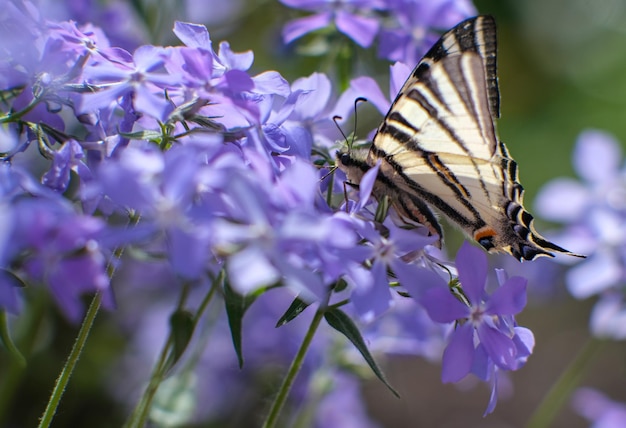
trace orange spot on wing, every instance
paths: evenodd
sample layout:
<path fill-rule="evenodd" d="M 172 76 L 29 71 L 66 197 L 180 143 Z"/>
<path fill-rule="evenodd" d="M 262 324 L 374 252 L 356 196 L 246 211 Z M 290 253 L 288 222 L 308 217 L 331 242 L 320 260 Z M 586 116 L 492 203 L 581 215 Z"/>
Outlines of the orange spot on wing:
<path fill-rule="evenodd" d="M 494 237 L 498 234 L 497 233 L 494 229 L 488 226 L 484 226 L 476 231 L 474 234 L 474 240 L 479 241 L 484 238 Z"/>

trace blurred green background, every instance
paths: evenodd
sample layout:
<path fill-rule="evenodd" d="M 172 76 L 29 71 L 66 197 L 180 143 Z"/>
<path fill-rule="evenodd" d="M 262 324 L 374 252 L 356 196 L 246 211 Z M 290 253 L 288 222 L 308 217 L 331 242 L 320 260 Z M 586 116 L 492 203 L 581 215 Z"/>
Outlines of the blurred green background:
<path fill-rule="evenodd" d="M 626 141 L 626 2 L 622 0 L 476 0 L 478 12 L 495 15 L 498 24 L 499 62 L 502 119 L 498 123 L 499 135 L 520 165 L 521 180 L 527 190 L 526 201 L 530 207 L 539 187 L 553 177 L 572 174 L 571 151 L 579 132 L 587 128 L 598 128 L 614 133 L 619 140 Z M 533 330 L 538 344 L 526 367 L 512 375 L 514 394 L 509 400 L 501 399 L 494 414 L 483 420 L 482 413 L 488 401 L 488 390 L 482 386 L 464 393 L 457 387 L 439 383 L 440 367 L 418 359 L 404 358 L 389 359 L 383 364 L 388 378 L 404 398 L 397 400 L 378 381 L 365 382 L 364 390 L 372 416 L 384 427 L 521 427 L 563 369 L 588 339 L 587 324 L 591 302 L 576 302 L 563 292 L 561 297 L 529 308 L 519 317 L 519 323 Z M 2 383 L 14 382 L 19 386 L 13 396 L 0 398 L 0 405 L 11 422 L 6 427 L 34 426 L 45 405 L 48 394 L 69 350 L 77 329 L 60 318 L 44 295 L 29 304 L 48 308 L 40 312 L 28 306 L 19 323 L 22 332 L 37 332 L 34 337 L 23 337 L 18 345 L 33 351 L 27 370 L 23 371 L 10 362 L 5 353 L 0 353 L 0 379 Z M 102 312 L 53 425 L 60 427 L 80 426 L 101 427 L 119 426 L 123 418 L 122 410 L 104 391 L 102 385 L 107 377 L 107 369 L 117 353 L 123 349 L 124 339 L 112 321 L 116 314 Z M 235 51 L 255 50 L 255 71 L 277 69 L 290 81 L 317 71 L 317 59 L 289 56 L 279 38 L 281 26 L 297 13 L 273 1 L 250 0 L 237 18 L 209 29 L 215 42 L 227 38 Z M 625 346 L 621 343 L 610 343 L 593 363 L 581 384 L 598 387 L 616 400 L 626 401 Z M 554 426 L 583 427 L 587 423 L 572 412 L 566 403 Z M 175 18 L 169 15 L 162 18 L 162 28 L 170 29 Z M 154 43 L 175 43 L 169 32 Z M 379 69 L 384 71 L 387 65 L 381 61 Z"/>

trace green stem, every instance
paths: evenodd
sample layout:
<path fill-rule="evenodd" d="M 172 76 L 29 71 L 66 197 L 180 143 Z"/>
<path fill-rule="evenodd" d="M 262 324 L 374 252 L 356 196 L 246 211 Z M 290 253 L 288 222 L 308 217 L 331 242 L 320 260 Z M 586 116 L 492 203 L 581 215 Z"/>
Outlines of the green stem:
<path fill-rule="evenodd" d="M 173 342 L 172 336 L 170 332 L 152 372 L 149 383 L 140 401 L 131 415 L 130 420 L 123 426 L 126 428 L 139 428 L 144 426 L 148 417 L 152 401 L 161 382 L 164 372 L 164 367 L 171 349 Z"/>
<path fill-rule="evenodd" d="M 274 428 L 276 424 L 281 411 L 296 377 L 302 366 L 306 354 L 327 308 L 326 303 L 319 307 L 314 316 L 307 332 L 299 349 L 290 366 L 276 397 L 273 402 L 267 417 L 262 427 L 265 428 Z"/>
<path fill-rule="evenodd" d="M 25 368 L 27 363 L 25 358 L 19 350 L 14 343 L 10 332 L 7 314 L 5 310 L 0 310 L 0 336 L 4 345 L 12 358 L 12 362 L 17 363 L 21 369 Z"/>
<path fill-rule="evenodd" d="M 569 398 L 573 390 L 578 386 L 590 363 L 606 342 L 602 342 L 592 338 L 587 341 L 587 342 L 572 361 L 559 378 L 552 386 L 531 417 L 526 426 L 528 428 L 542 428 L 552 426 L 553 421 L 562 406 Z"/>
<path fill-rule="evenodd" d="M 102 296 L 100 292 L 97 292 L 92 300 L 82 324 L 79 332 L 65 365 L 56 382 L 46 408 L 40 420 L 39 428 L 49 427 L 74 369 L 79 359 L 101 304 Z"/>
<path fill-rule="evenodd" d="M 168 369 L 168 359 L 171 353 L 174 340 L 172 334 L 174 333 L 170 330 L 169 334 L 151 374 L 149 383 L 140 400 L 129 419 L 124 426 L 124 428 L 138 428 L 142 427 L 146 424 L 154 397 Z M 211 288 L 201 303 L 193 319 L 194 329 L 211 300 L 216 290 L 223 279 L 223 273 L 220 273 L 217 278 L 213 281 Z M 182 297 L 177 307 L 181 309 L 186 297 Z M 186 296 L 186 290 L 183 295 Z"/>

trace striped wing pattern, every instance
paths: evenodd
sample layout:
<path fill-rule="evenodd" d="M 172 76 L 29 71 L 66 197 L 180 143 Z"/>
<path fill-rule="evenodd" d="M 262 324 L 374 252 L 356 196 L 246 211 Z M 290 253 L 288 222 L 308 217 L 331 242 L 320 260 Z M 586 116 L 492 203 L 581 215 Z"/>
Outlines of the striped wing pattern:
<path fill-rule="evenodd" d="M 396 98 L 389 112 L 381 125 L 367 154 L 350 153 L 337 158 L 350 179 L 357 181 L 364 172 L 380 160 L 381 166 L 373 194 L 378 199 L 388 194 L 395 209 L 404 221 L 425 225 L 431 234 L 441 235 L 441 227 L 429 207 L 434 207 L 487 250 L 494 252 L 507 252 L 519 260 L 531 260 L 539 256 L 553 256 L 553 251 L 574 255 L 541 237 L 533 228 L 533 217 L 523 207 L 523 189 L 518 180 L 517 164 L 510 156 L 504 144 L 498 140 L 494 123 L 499 114 L 499 94 L 496 69 L 496 36 L 494 19 L 489 16 L 479 16 L 464 21 L 443 35 L 418 64 Z"/>

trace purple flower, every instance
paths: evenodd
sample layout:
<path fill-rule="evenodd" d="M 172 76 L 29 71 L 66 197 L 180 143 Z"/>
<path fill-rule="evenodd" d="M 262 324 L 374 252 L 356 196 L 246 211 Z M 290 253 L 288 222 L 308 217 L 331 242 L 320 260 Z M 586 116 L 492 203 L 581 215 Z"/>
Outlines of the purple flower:
<path fill-rule="evenodd" d="M 298 79 L 291 85 L 291 93 L 301 93 L 288 119 L 283 123 L 282 128 L 292 135 L 297 135 L 301 146 L 309 148 L 313 146 L 327 148 L 332 146 L 339 136 L 336 125 L 332 119 L 336 114 L 343 115 L 337 110 L 332 92 L 332 84 L 328 77 L 321 73 L 313 73 L 312 75 Z"/>
<path fill-rule="evenodd" d="M 621 321 L 624 306 L 622 297 L 626 275 L 626 205 L 624 196 L 626 192 L 626 170 L 623 166 L 621 147 L 614 137 L 602 131 L 588 130 L 579 135 L 574 151 L 573 164 L 582 181 L 569 178 L 558 178 L 547 184 L 538 195 L 536 203 L 538 211 L 548 219 L 566 223 L 567 227 L 558 239 L 583 254 L 589 254 L 588 258 L 569 269 L 566 275 L 566 283 L 569 291 L 575 298 L 582 299 L 598 294 L 602 296 L 592 314 L 591 331 L 602 337 L 624 338 L 624 334 L 618 326 Z"/>
<path fill-rule="evenodd" d="M 590 316 L 590 330 L 595 337 L 602 338 L 608 338 L 616 340 L 622 340 L 626 339 L 626 305 L 623 293 L 619 292 L 608 292 L 602 294 L 600 298 L 595 304 Z"/>
<path fill-rule="evenodd" d="M 379 0 L 342 0 L 338 1 L 324 0 L 280 0 L 287 6 L 312 11 L 317 13 L 308 17 L 296 19 L 286 24 L 283 30 L 283 40 L 288 43 L 313 31 L 324 28 L 334 22 L 337 29 L 362 47 L 369 47 L 372 43 L 379 30 L 380 26 L 378 18 L 372 16 L 374 10 L 381 10 L 385 8 L 384 2 Z"/>
<path fill-rule="evenodd" d="M 469 0 L 432 0 L 428 1 L 412 0 L 389 0 L 389 9 L 394 25 L 390 28 L 383 29 L 380 34 L 380 42 L 378 52 L 379 56 L 394 61 L 400 61 L 407 64 L 415 65 L 425 53 L 427 49 L 435 43 L 440 36 L 432 30 L 446 30 L 464 19 L 478 14 L 475 8 Z"/>
<path fill-rule="evenodd" d="M 338 371 L 324 374 L 330 384 L 331 392 L 326 392 L 320 402 L 316 411 L 315 426 L 317 428 L 352 427 L 367 428 L 375 428 L 379 426 L 367 416 L 367 410 L 362 398 L 358 380 L 355 376 Z M 321 383 L 320 379 L 315 379 L 316 383 Z M 315 377 L 320 377 L 317 373 Z"/>
<path fill-rule="evenodd" d="M 43 184 L 60 193 L 62 193 L 66 190 L 70 180 L 70 171 L 74 171 L 79 177 L 82 186 L 92 178 L 91 172 L 84 162 L 84 153 L 81 146 L 76 140 L 72 139 L 64 143 L 59 150 L 55 151 L 50 170 L 44 174 L 42 180 Z"/>
<path fill-rule="evenodd" d="M 394 273 L 401 285 L 407 287 L 415 282 L 419 283 L 422 278 L 424 269 L 414 262 L 424 254 L 425 247 L 432 244 L 436 241 L 436 237 L 423 236 L 416 230 L 408 230 L 394 225 L 390 220 L 384 224 L 390 232 L 388 237 L 383 236 L 372 227 L 365 227 L 359 231 L 367 239 L 366 248 L 370 250 L 369 258 L 371 263 L 369 280 L 353 284 L 354 288 L 351 300 L 362 318 L 371 320 L 381 314 L 389 308 L 391 301 L 391 292 L 389 287 L 388 270 Z"/>
<path fill-rule="evenodd" d="M 94 94 L 84 95 L 79 110 L 83 112 L 89 112 L 111 105 L 129 93 L 133 93 L 133 105 L 136 111 L 146 114 L 163 122 L 173 108 L 171 104 L 164 96 L 164 89 L 179 85 L 178 78 L 163 72 L 164 63 L 167 59 L 168 52 L 163 48 L 145 45 L 137 49 L 133 55 L 133 63 L 122 63 L 115 61 L 96 61 L 83 69 L 83 77 L 88 84 L 97 86 L 99 90 Z"/>
<path fill-rule="evenodd" d="M 438 286 L 431 286 L 418 300 L 424 307 L 433 321 L 441 323 L 456 323 L 457 326 L 450 337 L 450 341 L 443 355 L 442 366 L 442 382 L 458 382 L 471 372 L 484 380 L 493 378 L 495 387 L 494 368 L 505 370 L 517 370 L 526 360 L 532 350 L 533 340 L 530 331 L 516 326 L 513 316 L 521 311 L 526 303 L 526 279 L 519 277 L 513 277 L 505 280 L 501 275 L 501 285 L 489 296 L 485 289 L 487 274 L 487 257 L 481 250 L 465 242 L 457 253 L 456 262 L 462 295 L 457 291 L 454 295 L 444 280 L 440 278 Z M 494 403 L 487 410 L 492 410 Z"/>
<path fill-rule="evenodd" d="M 315 191 L 319 175 L 305 162 L 294 162 L 272 185 L 271 180 L 261 180 L 256 176 L 241 172 L 232 174 L 225 188 L 228 200 L 227 211 L 223 217 L 215 220 L 213 226 L 214 251 L 226 259 L 226 268 L 233 287 L 241 293 L 245 294 L 280 281 L 304 299 L 314 301 L 322 298 L 326 292 L 326 285 L 336 281 L 351 263 L 356 236 L 353 224 L 329 213 L 322 213 L 315 209 Z M 254 160 L 256 164 L 267 165 L 261 156 Z"/>
<path fill-rule="evenodd" d="M 156 150 L 142 150 L 130 147 L 123 151 L 117 160 L 104 163 L 98 170 L 98 183 L 101 193 L 120 208 L 132 210 L 141 216 L 142 220 L 138 227 L 147 236 L 155 237 L 160 233 L 165 233 L 165 244 L 170 261 L 175 272 L 189 279 L 200 277 L 209 261 L 209 227 L 208 223 L 212 213 L 207 205 L 201 203 L 203 194 L 197 189 L 212 186 L 211 176 L 204 174 L 205 165 L 202 164 L 197 148 L 189 145 L 175 147 L 164 154 Z"/>
<path fill-rule="evenodd" d="M 364 332 L 369 349 L 375 354 L 408 355 L 421 356 L 431 362 L 439 362 L 446 344 L 445 339 L 449 332 L 451 326 L 433 322 L 420 304 L 414 299 L 403 297 L 396 293 L 392 293 L 392 305 L 388 311 L 372 323 L 366 325 Z"/>
<path fill-rule="evenodd" d="M 572 406 L 576 412 L 592 423 L 591 427 L 598 428 L 617 428 L 626 425 L 626 405 L 620 402 L 614 401 L 598 391 L 590 388 L 579 388 L 574 394 L 571 401 Z"/>
<path fill-rule="evenodd" d="M 85 293 L 99 291 L 105 293 L 105 305 L 111 307 L 113 303 L 109 288 L 109 280 L 106 270 L 106 255 L 110 252 L 99 244 L 105 234 L 105 225 L 101 220 L 91 217 L 77 215 L 65 204 L 59 201 L 40 199 L 24 199 L 14 205 L 14 226 L 12 238 L 17 243 L 13 251 L 28 252 L 29 256 L 20 261 L 26 274 L 34 280 L 44 282 L 49 286 L 56 301 L 67 317 L 73 321 L 79 321 L 83 311 L 81 296 Z"/>

